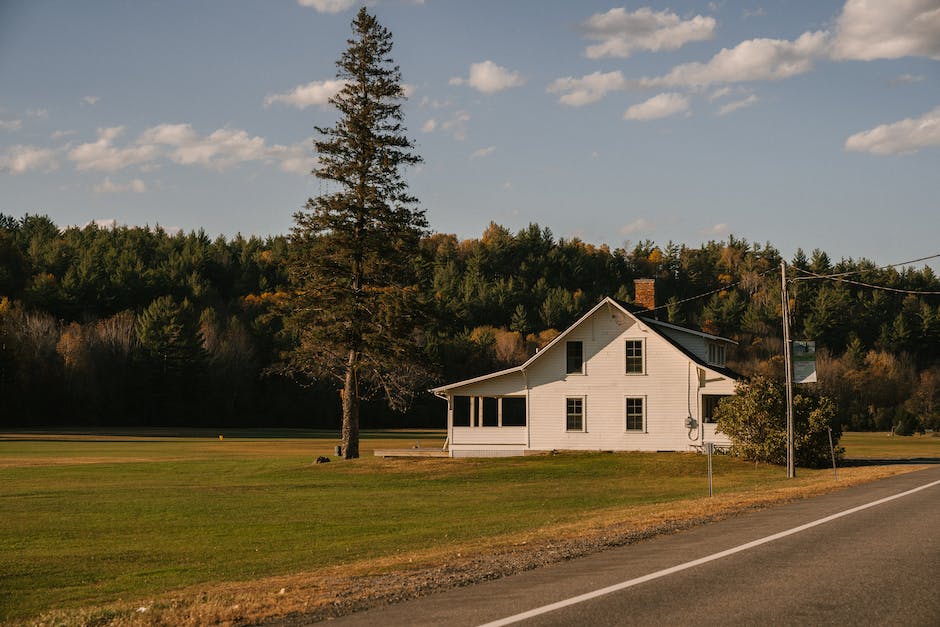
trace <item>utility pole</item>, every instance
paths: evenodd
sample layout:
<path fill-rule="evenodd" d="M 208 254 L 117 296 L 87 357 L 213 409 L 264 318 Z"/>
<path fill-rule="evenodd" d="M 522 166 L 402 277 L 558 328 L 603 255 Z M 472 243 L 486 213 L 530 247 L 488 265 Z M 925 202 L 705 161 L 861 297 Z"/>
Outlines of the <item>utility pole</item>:
<path fill-rule="evenodd" d="M 786 376 L 787 434 L 787 478 L 795 478 L 795 458 L 794 435 L 792 350 L 789 325 L 789 306 L 786 279 L 786 262 L 781 259 L 781 289 L 782 317 L 784 341 L 784 356 Z"/>

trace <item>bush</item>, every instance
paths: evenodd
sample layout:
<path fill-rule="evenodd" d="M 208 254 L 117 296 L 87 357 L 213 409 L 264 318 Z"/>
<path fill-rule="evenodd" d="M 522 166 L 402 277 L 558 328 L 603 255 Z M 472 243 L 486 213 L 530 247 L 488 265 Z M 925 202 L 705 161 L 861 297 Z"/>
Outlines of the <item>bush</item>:
<path fill-rule="evenodd" d="M 786 406 L 784 385 L 766 378 L 756 377 L 749 382 L 739 384 L 735 394 L 722 400 L 715 412 L 717 428 L 732 440 L 732 454 L 752 461 L 786 465 Z M 807 467 L 824 467 L 831 463 L 829 444 L 829 428 L 832 428 L 833 443 L 837 446 L 842 430 L 835 425 L 836 407 L 830 398 L 801 395 L 794 395 L 794 441 L 797 465 Z M 837 460 L 842 457 L 844 449 L 836 447 Z"/>
<path fill-rule="evenodd" d="M 895 435 L 902 436 L 912 436 L 916 433 L 924 434 L 925 430 L 917 416 L 903 408 L 899 407 L 896 411 L 894 417 L 895 418 L 892 430 Z"/>

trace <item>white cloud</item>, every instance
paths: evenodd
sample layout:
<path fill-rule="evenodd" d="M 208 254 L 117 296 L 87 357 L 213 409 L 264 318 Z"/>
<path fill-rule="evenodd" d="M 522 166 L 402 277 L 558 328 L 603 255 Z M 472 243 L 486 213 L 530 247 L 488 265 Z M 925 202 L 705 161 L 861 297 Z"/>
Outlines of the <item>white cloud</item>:
<path fill-rule="evenodd" d="M 123 134 L 124 127 L 98 128 L 98 141 L 79 145 L 68 153 L 68 158 L 75 162 L 77 170 L 93 170 L 116 171 L 134 165 L 145 163 L 152 160 L 158 156 L 158 151 L 156 146 L 149 144 L 128 146 L 123 148 L 118 148 L 113 145 L 114 140 Z"/>
<path fill-rule="evenodd" d="M 55 130 L 50 136 L 51 139 L 59 139 L 76 134 L 76 130 Z"/>
<path fill-rule="evenodd" d="M 739 109 L 751 106 L 759 102 L 759 98 L 754 93 L 745 98 L 727 103 L 719 108 L 718 115 L 723 116 L 733 112 Z"/>
<path fill-rule="evenodd" d="M 189 144 L 197 139 L 198 135 L 192 128 L 190 124 L 162 124 L 146 130 L 139 136 L 138 143 L 142 144 L 177 145 Z"/>
<path fill-rule="evenodd" d="M 637 234 L 652 232 L 655 228 L 655 224 L 644 218 L 639 218 L 630 223 L 621 227 L 619 231 L 621 235 L 626 236 Z"/>
<path fill-rule="evenodd" d="M 496 146 L 488 146 L 490 147 L 481 148 L 475 151 L 471 154 L 469 158 L 472 159 L 484 158 L 490 155 L 496 150 Z"/>
<path fill-rule="evenodd" d="M 730 95 L 735 91 L 730 87 L 725 86 L 717 89 L 710 93 L 707 97 L 708 101 L 712 102 Z"/>
<path fill-rule="evenodd" d="M 26 112 L 27 116 L 39 119 L 44 119 L 48 118 L 48 110 L 44 109 L 28 109 Z"/>
<path fill-rule="evenodd" d="M 451 134 L 457 140 L 463 141 L 467 137 L 467 123 L 471 118 L 470 114 L 464 110 L 457 110 L 449 119 L 440 119 L 432 118 L 426 121 L 422 126 L 422 131 L 428 133 L 437 131 Z"/>
<path fill-rule="evenodd" d="M 892 85 L 907 84 L 911 84 L 923 82 L 925 80 L 925 76 L 921 75 L 914 75 L 906 73 L 893 78 L 888 82 Z"/>
<path fill-rule="evenodd" d="M 19 130 L 22 126 L 22 120 L 18 119 L 13 119 L 9 120 L 0 120 L 0 131 L 9 132 Z"/>
<path fill-rule="evenodd" d="M 314 167 L 314 160 L 309 149 L 310 142 L 300 142 L 288 146 L 276 145 L 272 146 L 268 151 L 269 156 L 273 159 L 278 162 L 281 170 L 290 173 L 302 175 L 310 174 Z"/>
<path fill-rule="evenodd" d="M 261 136 L 252 136 L 244 130 L 225 127 L 206 135 L 201 135 L 188 124 L 161 124 L 142 131 L 135 142 L 122 146 L 115 146 L 115 140 L 123 134 L 123 126 L 99 129 L 97 142 L 81 144 L 68 153 L 69 159 L 75 162 L 78 170 L 97 170 L 114 172 L 130 166 L 150 171 L 159 167 L 158 160 L 167 159 L 181 165 L 195 165 L 221 172 L 242 163 L 256 161 L 278 164 L 285 172 L 308 174 L 313 160 L 308 153 L 306 144 L 270 145 Z"/>
<path fill-rule="evenodd" d="M 15 174 L 21 174 L 31 170 L 38 170 L 51 171 L 58 167 L 57 158 L 58 150 L 42 148 L 26 145 L 14 145 L 5 153 L 0 153 L 0 172 Z"/>
<path fill-rule="evenodd" d="M 686 96 L 676 93 L 661 93 L 640 104 L 634 105 L 627 109 L 623 116 L 627 120 L 637 120 L 642 121 L 658 119 L 679 114 L 687 111 L 689 107 L 689 102 Z"/>
<path fill-rule="evenodd" d="M 587 47 L 585 51 L 586 56 L 593 59 L 608 57 L 627 58 L 636 50 L 660 51 L 677 49 L 689 42 L 712 39 L 717 21 L 713 18 L 699 15 L 687 20 L 682 20 L 677 14 L 666 11 L 656 12 L 649 8 L 642 8 L 629 14 L 624 8 L 613 8 L 606 12 L 593 15 L 581 25 L 588 37 L 602 42 Z"/>
<path fill-rule="evenodd" d="M 136 178 L 125 184 L 117 183 L 112 182 L 109 177 L 105 177 L 104 181 L 93 186 L 93 191 L 98 194 L 119 193 L 126 192 L 143 193 L 147 191 L 146 184 L 141 179 Z M 103 226 L 107 227 L 114 228 L 116 221 L 109 220 L 95 221 L 99 227 Z"/>
<path fill-rule="evenodd" d="M 708 236 L 723 236 L 727 235 L 730 231 L 728 224 L 724 223 L 719 223 L 710 227 L 702 229 L 700 232 L 700 234 Z"/>
<path fill-rule="evenodd" d="M 706 63 L 695 62 L 678 65 L 668 74 L 661 77 L 640 79 L 637 86 L 647 88 L 670 87 L 705 87 L 716 84 L 745 82 L 763 80 L 780 80 L 810 71 L 813 67 L 813 61 L 827 51 L 829 41 L 827 31 L 805 32 L 794 41 L 774 39 L 755 39 L 743 41 L 733 48 L 722 49 Z"/>
<path fill-rule="evenodd" d="M 265 140 L 258 136 L 251 137 L 245 130 L 223 128 L 215 131 L 209 135 L 179 146 L 172 154 L 172 160 L 184 165 L 195 164 L 214 169 L 221 170 L 242 162 L 262 159 L 265 155 Z"/>
<path fill-rule="evenodd" d="M 83 229 L 93 224 L 100 229 L 113 230 L 117 228 L 119 224 L 117 219 L 112 218 L 110 219 L 95 219 L 91 220 L 81 227 Z"/>
<path fill-rule="evenodd" d="M 333 14 L 345 11 L 357 4 L 358 0 L 298 0 L 298 4 L 302 6 L 313 8 L 320 13 L 326 13 Z"/>
<path fill-rule="evenodd" d="M 82 98 L 82 102 L 89 105 L 95 105 L 100 99 L 100 97 L 96 96 L 86 96 Z"/>
<path fill-rule="evenodd" d="M 908 56 L 921 56 L 940 60 L 940 4 L 935 0 L 893 0 L 889 1 L 847 0 L 838 19 L 832 54 L 833 58 L 851 60 L 893 59 Z"/>
<path fill-rule="evenodd" d="M 449 84 L 454 85 L 467 85 L 483 93 L 490 94 L 523 85 L 526 81 L 520 74 L 498 65 L 489 60 L 471 64 L 468 78 L 455 77 L 450 79 Z"/>
<path fill-rule="evenodd" d="M 142 140 L 149 138 L 172 147 L 168 156 L 173 161 L 182 165 L 197 165 L 217 171 L 222 171 L 243 163 L 254 161 L 269 162 L 276 162 L 283 171 L 298 174 L 310 174 L 314 158 L 308 153 L 307 143 L 303 142 L 286 146 L 277 144 L 267 145 L 265 139 L 259 136 L 252 136 L 242 129 L 222 128 L 202 137 L 187 124 L 177 125 L 163 125 L 147 130 L 142 136 Z"/>
<path fill-rule="evenodd" d="M 314 105 L 325 106 L 329 104 L 329 99 L 339 93 L 348 82 L 341 80 L 325 80 L 323 81 L 314 81 L 304 85 L 300 85 L 289 91 L 277 94 L 269 94 L 264 101 L 264 107 L 280 102 L 301 109 Z"/>
<path fill-rule="evenodd" d="M 407 83 L 403 83 L 401 86 L 402 92 L 404 97 L 410 99 L 416 92 L 418 88 L 416 85 L 411 84 Z"/>
<path fill-rule="evenodd" d="M 852 135 L 845 141 L 845 149 L 858 152 L 867 152 L 880 155 L 892 155 L 912 153 L 924 148 L 940 146 L 940 106 L 917 118 L 909 118 L 894 123 L 881 125 L 869 130 Z"/>
<path fill-rule="evenodd" d="M 449 100 L 442 100 L 432 99 L 427 96 L 423 96 L 417 105 L 421 108 L 441 109 L 451 107 L 453 106 L 453 102 Z"/>
<path fill-rule="evenodd" d="M 560 93 L 559 102 L 569 106 L 579 107 L 596 102 L 605 97 L 608 92 L 625 89 L 628 84 L 619 70 L 605 73 L 594 72 L 580 78 L 568 77 L 559 78 L 552 82 L 546 90 L 550 93 Z"/>

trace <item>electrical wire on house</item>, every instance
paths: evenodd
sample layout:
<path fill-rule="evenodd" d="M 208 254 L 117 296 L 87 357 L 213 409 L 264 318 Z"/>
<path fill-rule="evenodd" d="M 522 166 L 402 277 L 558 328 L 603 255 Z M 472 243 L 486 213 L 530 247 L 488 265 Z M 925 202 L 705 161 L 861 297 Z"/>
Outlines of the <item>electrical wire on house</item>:
<path fill-rule="evenodd" d="M 713 294 L 727 290 L 737 286 L 744 282 L 743 279 L 735 282 L 707 292 L 669 303 L 644 311 L 643 313 L 653 312 L 657 311 L 688 302 L 709 296 Z M 778 272 L 779 268 L 774 268 L 758 274 L 758 276 L 765 276 L 765 275 Z"/>

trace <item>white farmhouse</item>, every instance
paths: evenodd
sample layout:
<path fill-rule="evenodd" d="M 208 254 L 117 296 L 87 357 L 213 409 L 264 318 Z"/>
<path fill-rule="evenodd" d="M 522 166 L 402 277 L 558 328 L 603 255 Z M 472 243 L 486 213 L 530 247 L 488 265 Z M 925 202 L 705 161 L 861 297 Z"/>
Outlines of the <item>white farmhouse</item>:
<path fill-rule="evenodd" d="M 636 313 L 612 298 L 605 298 L 564 332 L 520 366 L 436 388 L 430 391 L 447 401 L 447 425 L 451 457 L 507 456 L 554 450 L 683 451 L 699 448 L 705 441 L 727 446 L 729 440 L 715 429 L 712 413 L 720 397 L 732 394 L 738 375 L 725 367 L 725 354 L 734 341 L 656 320 L 647 312 Z"/>

